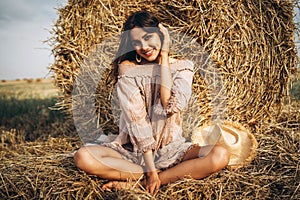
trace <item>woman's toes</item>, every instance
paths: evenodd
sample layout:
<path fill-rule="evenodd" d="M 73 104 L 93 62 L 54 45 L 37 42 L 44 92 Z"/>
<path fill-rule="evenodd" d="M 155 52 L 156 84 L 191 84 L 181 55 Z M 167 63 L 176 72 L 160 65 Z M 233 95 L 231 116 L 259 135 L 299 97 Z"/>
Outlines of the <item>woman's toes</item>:
<path fill-rule="evenodd" d="M 139 186 L 138 182 L 134 182 L 120 181 L 111 181 L 107 183 L 102 186 L 102 190 L 106 190 L 119 189 L 132 189 L 136 187 L 140 187 Z"/>
<path fill-rule="evenodd" d="M 115 181 L 111 181 L 107 183 L 102 186 L 102 190 L 110 190 L 114 188 L 115 188 L 115 183 L 112 183 Z"/>

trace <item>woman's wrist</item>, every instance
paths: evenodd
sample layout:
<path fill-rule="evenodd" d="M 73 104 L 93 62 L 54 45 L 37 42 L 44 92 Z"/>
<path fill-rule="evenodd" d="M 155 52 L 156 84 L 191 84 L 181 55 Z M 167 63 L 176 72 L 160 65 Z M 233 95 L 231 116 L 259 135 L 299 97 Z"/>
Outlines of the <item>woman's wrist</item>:
<path fill-rule="evenodd" d="M 144 170 L 145 173 L 150 172 L 156 171 L 156 168 L 154 162 L 153 154 L 152 150 L 149 150 L 143 154 L 144 159 L 145 163 Z"/>
<path fill-rule="evenodd" d="M 154 177 L 158 176 L 158 170 L 153 170 L 155 171 L 147 171 L 143 174 L 147 177 Z"/>
<path fill-rule="evenodd" d="M 169 51 L 165 50 L 161 50 L 160 55 L 163 59 L 163 56 L 165 58 L 169 58 Z"/>
<path fill-rule="evenodd" d="M 160 61 L 159 63 L 161 66 L 165 66 L 169 67 L 170 66 L 169 61 L 169 54 L 166 52 L 161 52 L 160 57 Z"/>

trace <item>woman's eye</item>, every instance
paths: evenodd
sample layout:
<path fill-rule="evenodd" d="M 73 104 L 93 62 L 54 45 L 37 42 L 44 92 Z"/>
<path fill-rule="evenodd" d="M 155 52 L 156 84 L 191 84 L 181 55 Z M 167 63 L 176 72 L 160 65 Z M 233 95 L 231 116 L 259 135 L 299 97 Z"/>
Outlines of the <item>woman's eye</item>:
<path fill-rule="evenodd" d="M 137 46 L 139 45 L 138 42 L 132 42 L 132 46 L 136 47 Z"/>
<path fill-rule="evenodd" d="M 146 41 L 150 39 L 152 36 L 151 34 L 147 34 L 144 38 Z"/>

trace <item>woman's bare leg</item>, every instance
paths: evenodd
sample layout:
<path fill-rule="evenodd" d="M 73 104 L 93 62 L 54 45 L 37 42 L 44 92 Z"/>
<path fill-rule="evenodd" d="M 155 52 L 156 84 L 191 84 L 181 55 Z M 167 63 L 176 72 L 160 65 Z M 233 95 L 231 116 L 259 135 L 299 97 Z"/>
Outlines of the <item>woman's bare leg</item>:
<path fill-rule="evenodd" d="M 80 169 L 86 172 L 86 173 L 96 175 L 102 178 L 110 180 L 119 180 L 123 181 L 131 179 L 132 180 L 138 180 L 143 174 L 143 168 L 138 165 L 123 159 L 120 153 L 110 148 L 102 146 L 98 146 L 89 146 L 80 148 L 74 157 L 75 165 Z"/>
<path fill-rule="evenodd" d="M 80 169 L 90 174 L 96 175 L 102 178 L 110 180 L 116 180 L 105 184 L 103 188 L 119 188 L 125 187 L 125 181 L 130 180 L 135 181 L 139 180 L 143 175 L 143 168 L 140 166 L 131 162 L 124 160 L 120 154 L 114 150 L 103 146 L 82 147 L 74 156 L 76 166 Z M 174 182 L 186 176 L 189 176 L 195 179 L 200 179 L 210 175 L 211 174 L 224 168 L 229 163 L 229 154 L 227 150 L 220 146 L 216 146 L 198 147 L 198 146 L 188 151 L 185 155 L 182 162 L 175 166 L 159 173 L 159 177 L 162 184 L 166 184 Z"/>
<path fill-rule="evenodd" d="M 175 166 L 159 173 L 159 177 L 161 181 L 161 184 L 166 184 L 174 182 L 186 176 L 189 176 L 195 179 L 200 179 L 208 176 L 213 173 L 218 171 L 226 167 L 229 161 L 229 153 L 224 147 L 218 146 L 211 147 L 210 145 L 206 147 L 196 147 L 187 152 L 184 157 L 182 162 Z M 199 154 L 200 151 L 200 156 Z"/>

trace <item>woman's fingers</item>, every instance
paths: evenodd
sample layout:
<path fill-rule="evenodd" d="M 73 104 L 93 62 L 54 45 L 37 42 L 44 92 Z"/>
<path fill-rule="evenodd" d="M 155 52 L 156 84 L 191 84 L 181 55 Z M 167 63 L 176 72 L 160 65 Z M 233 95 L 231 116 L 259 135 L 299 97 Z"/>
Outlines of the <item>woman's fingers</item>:
<path fill-rule="evenodd" d="M 160 188 L 160 184 L 159 182 L 156 186 L 155 191 L 154 189 L 153 194 L 157 194 Z"/>
<path fill-rule="evenodd" d="M 160 23 L 158 27 L 160 28 L 160 30 L 163 34 L 165 39 L 169 39 L 169 34 L 167 28 L 165 27 Z"/>
<path fill-rule="evenodd" d="M 162 50 L 166 52 L 170 51 L 169 50 L 170 42 L 170 38 L 167 28 L 165 27 L 160 23 L 158 26 L 160 30 L 164 37 L 163 43 L 162 46 Z"/>
<path fill-rule="evenodd" d="M 158 182 L 154 183 L 150 185 L 149 184 L 146 188 L 147 192 L 151 193 L 152 194 L 156 194 L 157 193 L 159 189 L 161 184 L 159 183 L 161 182 Z"/>
<path fill-rule="evenodd" d="M 151 185 L 153 186 L 149 186 L 147 190 L 150 194 L 156 194 L 158 191 L 159 187 L 156 186 L 158 185 Z"/>

